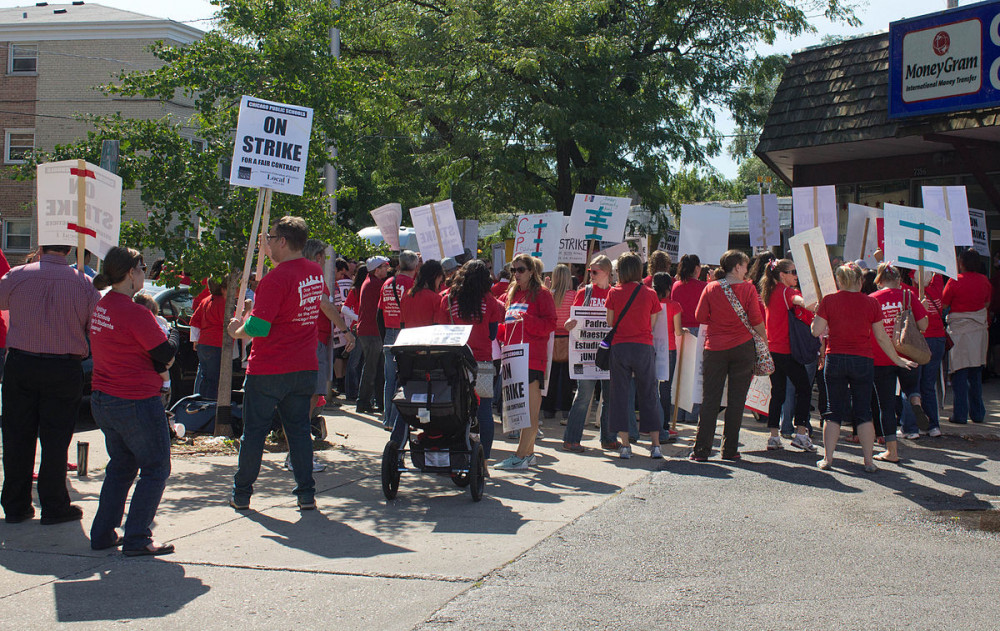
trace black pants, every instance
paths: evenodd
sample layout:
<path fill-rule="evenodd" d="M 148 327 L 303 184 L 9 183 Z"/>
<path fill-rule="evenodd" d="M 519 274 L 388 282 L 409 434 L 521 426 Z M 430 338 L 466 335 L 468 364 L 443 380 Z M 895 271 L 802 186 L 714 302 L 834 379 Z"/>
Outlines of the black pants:
<path fill-rule="evenodd" d="M 796 361 L 791 354 L 771 353 L 775 366 L 775 371 L 770 375 L 771 387 L 771 398 L 769 406 L 768 428 L 779 428 L 781 409 L 785 401 L 788 381 L 790 380 L 795 388 L 795 398 L 793 418 L 795 427 L 808 427 L 811 395 L 811 386 L 805 366 Z"/>
<path fill-rule="evenodd" d="M 11 349 L 6 363 L 2 393 L 3 408 L 2 433 L 4 481 L 0 501 L 6 516 L 22 515 L 32 510 L 31 490 L 37 440 L 41 442 L 41 460 L 38 479 L 38 494 L 43 516 L 54 516 L 66 511 L 70 502 L 66 484 L 67 453 L 78 417 L 83 385 L 83 374 L 80 360 L 31 357 Z"/>
<path fill-rule="evenodd" d="M 557 362 L 553 361 L 551 367 L 551 372 L 547 394 L 542 398 L 541 409 L 546 412 L 569 411 L 573 402 L 573 387 L 570 379 L 567 362 Z"/>
<path fill-rule="evenodd" d="M 756 354 L 754 342 L 751 340 L 732 348 L 720 351 L 705 350 L 703 362 L 703 394 L 694 452 L 697 457 L 706 458 L 710 455 L 717 425 L 717 418 L 721 405 L 721 399 L 728 377 L 728 392 L 721 449 L 723 457 L 733 457 L 738 451 L 739 434 L 746 398 L 752 378 Z"/>

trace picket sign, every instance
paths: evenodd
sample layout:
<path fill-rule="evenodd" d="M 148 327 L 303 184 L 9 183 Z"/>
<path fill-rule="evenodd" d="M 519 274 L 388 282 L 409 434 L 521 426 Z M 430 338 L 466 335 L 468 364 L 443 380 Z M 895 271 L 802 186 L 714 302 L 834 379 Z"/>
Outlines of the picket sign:
<path fill-rule="evenodd" d="M 875 208 L 852 203 L 848 205 L 848 219 L 844 250 L 844 260 L 864 260 L 872 269 L 878 265 L 873 253 L 879 248 L 878 243 L 878 220 L 882 218 L 882 209 Z"/>
<path fill-rule="evenodd" d="M 492 243 L 492 273 L 495 278 L 499 278 L 500 275 L 506 263 L 506 248 L 504 242 Z"/>
<path fill-rule="evenodd" d="M 77 247 L 78 269 L 83 270 L 83 254 L 88 249 L 103 260 L 110 249 L 118 244 L 120 235 L 122 179 L 115 174 L 83 160 L 68 160 L 39 164 L 36 169 L 36 208 L 39 243 L 47 245 L 64 245 Z"/>
<path fill-rule="evenodd" d="M 390 246 L 390 250 L 396 252 L 401 251 L 401 246 L 399 238 L 399 230 L 402 218 L 402 206 L 398 203 L 388 203 L 369 212 L 379 229 L 384 241 Z"/>
<path fill-rule="evenodd" d="M 571 212 L 569 234 L 575 236 L 582 236 L 587 240 L 621 242 L 623 238 L 631 202 L 630 198 L 576 194 Z"/>
<path fill-rule="evenodd" d="M 565 216 L 558 212 L 522 215 L 517 218 L 515 232 L 514 255 L 525 254 L 538 258 L 542 263 L 544 271 L 552 271 L 558 263 L 564 229 Z"/>
<path fill-rule="evenodd" d="M 729 208 L 705 205 L 681 205 L 681 212 L 679 246 L 679 253 L 684 254 L 695 254 L 700 258 L 703 264 L 709 264 L 727 250 L 729 245 L 729 231 L 731 212 Z"/>
<path fill-rule="evenodd" d="M 922 191 L 923 207 L 950 222 L 955 246 L 974 246 L 967 195 L 965 186 L 923 186 Z"/>
<path fill-rule="evenodd" d="M 837 289 L 823 237 L 824 233 L 821 228 L 813 228 L 790 237 L 789 244 L 793 258 L 799 271 L 799 280 L 803 298 L 807 305 L 820 300 L 826 295 L 835 293 Z M 803 270 L 809 272 L 804 275 Z"/>
<path fill-rule="evenodd" d="M 764 194 L 762 189 L 759 194 L 746 197 L 748 220 L 748 227 L 751 246 L 780 246 L 780 218 L 777 194 Z"/>
<path fill-rule="evenodd" d="M 969 210 L 970 224 L 972 233 L 973 247 L 978 253 L 988 259 L 991 256 L 989 246 L 989 240 L 987 236 L 987 232 L 986 211 L 977 209 L 971 208 Z"/>
<path fill-rule="evenodd" d="M 836 244 L 838 239 L 838 223 L 835 186 L 822 186 L 818 187 L 801 187 L 793 188 L 793 227 L 796 235 L 816 227 L 822 228 L 825 244 Z"/>
<path fill-rule="evenodd" d="M 423 259 L 428 260 L 440 260 L 444 258 L 462 256 L 465 248 L 455 215 L 452 200 L 448 199 L 440 202 L 435 202 L 409 210 Z"/>
<path fill-rule="evenodd" d="M 503 432 L 509 432 L 531 427 L 528 379 L 529 367 L 529 343 L 520 343 L 504 346 L 502 350 L 501 377 L 501 382 L 503 402 Z"/>
<path fill-rule="evenodd" d="M 660 381 L 669 381 L 671 376 L 669 357 L 670 327 L 667 304 L 663 304 L 653 330 L 653 343 L 655 354 L 656 380 Z"/>
<path fill-rule="evenodd" d="M 762 414 L 768 414 L 771 397 L 771 384 L 769 376 L 761 376 L 755 375 L 752 380 L 749 388 L 744 407 Z"/>
<path fill-rule="evenodd" d="M 954 251 L 954 240 L 952 232 L 952 222 L 927 209 L 886 204 L 884 209 L 885 219 L 885 260 L 895 260 L 900 265 L 915 268 L 918 272 L 918 284 L 923 290 L 923 274 L 936 272 L 952 278 L 957 278 L 957 266 Z"/>

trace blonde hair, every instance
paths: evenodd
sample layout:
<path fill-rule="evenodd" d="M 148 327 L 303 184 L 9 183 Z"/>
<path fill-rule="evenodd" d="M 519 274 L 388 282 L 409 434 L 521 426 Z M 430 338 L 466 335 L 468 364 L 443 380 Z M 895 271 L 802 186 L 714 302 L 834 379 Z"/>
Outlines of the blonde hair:
<path fill-rule="evenodd" d="M 594 257 L 590 262 L 589 268 L 598 267 L 604 269 L 610 276 L 614 267 L 611 260 L 605 255 L 599 254 Z"/>
<path fill-rule="evenodd" d="M 888 262 L 883 262 L 879 264 L 874 282 L 878 285 L 902 280 L 901 279 L 901 275 L 897 267 Z"/>
<path fill-rule="evenodd" d="M 566 294 L 572 287 L 572 277 L 568 266 L 564 264 L 558 264 L 552 273 L 551 292 L 553 296 L 556 307 L 559 307 Z"/>
<path fill-rule="evenodd" d="M 538 291 L 544 288 L 541 272 L 542 265 L 540 259 L 533 257 L 529 254 L 525 253 L 520 253 L 514 257 L 510 264 L 511 266 L 513 282 L 510 283 L 507 296 L 507 307 L 511 304 L 513 297 L 518 290 L 518 284 L 516 281 L 516 275 L 513 274 L 513 267 L 516 262 L 521 261 L 531 273 L 528 283 L 527 291 L 532 301 L 536 296 Z"/>
<path fill-rule="evenodd" d="M 839 289 L 849 289 L 860 285 L 863 277 L 863 273 L 861 269 L 853 263 L 849 263 L 837 267 L 834 273 L 837 284 Z"/>

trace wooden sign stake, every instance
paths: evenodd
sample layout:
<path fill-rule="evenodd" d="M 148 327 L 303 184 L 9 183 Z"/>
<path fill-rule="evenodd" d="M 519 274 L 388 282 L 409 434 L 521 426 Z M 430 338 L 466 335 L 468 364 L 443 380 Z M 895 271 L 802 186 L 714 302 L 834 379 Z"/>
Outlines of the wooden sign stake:
<path fill-rule="evenodd" d="M 822 300 L 823 295 L 816 271 L 812 253 L 809 243 L 803 244 L 807 260 L 807 263 L 817 296 L 817 300 Z"/>
<path fill-rule="evenodd" d="M 260 240 L 258 246 L 258 255 L 256 269 L 256 277 L 259 282 L 263 275 L 263 268 L 265 256 L 264 251 L 264 247 L 266 240 L 266 236 L 269 232 L 269 222 L 272 193 L 272 189 L 266 189 L 263 211 L 260 226 Z"/>
<path fill-rule="evenodd" d="M 814 214 L 814 227 L 819 227 L 818 208 L 818 187 L 813 187 Z"/>
<path fill-rule="evenodd" d="M 860 259 L 866 259 L 867 244 L 867 240 L 868 232 L 870 228 L 870 224 L 871 218 L 866 216 L 864 225 L 864 229 L 862 239 L 862 245 Z"/>
<path fill-rule="evenodd" d="M 87 165 L 85 160 L 79 158 L 77 167 L 78 167 L 77 183 L 78 187 L 78 211 L 77 224 L 80 229 L 78 232 L 77 255 L 77 270 L 81 272 L 85 272 L 84 261 L 84 254 L 86 246 L 86 236 L 82 229 L 86 228 L 86 177 Z"/>
<path fill-rule="evenodd" d="M 244 312 L 244 299 L 247 291 L 251 267 L 253 260 L 253 253 L 258 241 L 258 230 L 263 209 L 266 204 L 269 208 L 272 190 L 267 188 L 258 189 L 258 198 L 247 249 L 241 280 L 240 287 L 236 297 L 236 304 L 234 310 L 234 317 L 242 319 Z"/>
<path fill-rule="evenodd" d="M 680 371 L 676 369 L 674 377 L 676 380 L 676 396 L 674 397 L 672 414 L 670 424 L 670 429 L 676 432 L 676 425 L 678 417 L 679 403 L 679 397 L 681 390 Z M 677 355 L 675 367 L 679 367 L 683 364 L 684 350 L 686 335 L 681 335 L 678 342 Z"/>
<path fill-rule="evenodd" d="M 438 244 L 441 260 L 445 259 L 445 255 L 443 247 L 443 243 L 438 222 L 436 215 L 436 210 L 432 201 L 430 207 L 432 220 Z"/>
<path fill-rule="evenodd" d="M 942 187 L 943 196 L 943 200 L 946 213 L 946 220 L 951 221 L 950 209 L 950 205 L 948 197 L 948 191 L 947 187 Z"/>

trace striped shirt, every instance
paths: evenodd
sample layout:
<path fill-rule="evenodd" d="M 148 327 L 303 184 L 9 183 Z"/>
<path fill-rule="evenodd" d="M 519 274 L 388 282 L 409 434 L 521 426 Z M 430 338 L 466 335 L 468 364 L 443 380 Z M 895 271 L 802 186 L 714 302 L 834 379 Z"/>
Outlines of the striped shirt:
<path fill-rule="evenodd" d="M 86 335 L 91 315 L 100 297 L 88 276 L 70 268 L 64 256 L 59 254 L 42 254 L 40 261 L 14 268 L 0 280 L 0 310 L 9 310 L 10 319 L 7 340 L 7 347 L 33 353 L 62 355 L 69 354 L 85 357 L 90 354 Z"/>

